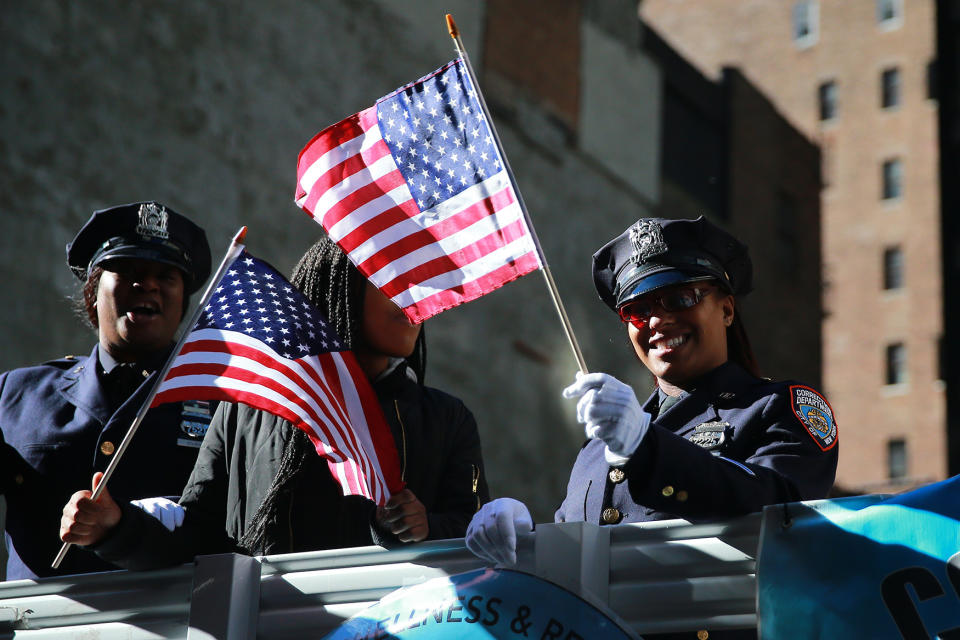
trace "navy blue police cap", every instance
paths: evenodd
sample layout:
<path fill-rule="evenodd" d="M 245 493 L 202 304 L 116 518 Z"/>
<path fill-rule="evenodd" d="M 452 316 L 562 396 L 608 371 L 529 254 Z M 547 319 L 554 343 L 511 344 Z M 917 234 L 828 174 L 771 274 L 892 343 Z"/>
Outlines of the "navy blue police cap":
<path fill-rule="evenodd" d="M 731 235 L 701 216 L 695 220 L 683 219 L 642 218 L 624 232 L 601 248 L 593 257 L 593 274 L 595 286 L 602 301 L 613 310 L 642 295 L 670 285 L 715 279 L 723 289 L 734 295 L 744 295 L 752 289 L 752 265 L 746 246 Z"/>
<path fill-rule="evenodd" d="M 108 260 L 123 258 L 133 258 L 159 262 L 177 267 L 185 273 L 185 287 L 188 293 L 193 293 L 203 285 L 210 273 L 211 263 L 210 250 L 204 230 L 182 215 L 158 202 L 149 201 L 120 205 L 96 211 L 66 247 L 68 266 L 80 280 L 85 280 L 92 269 Z"/>

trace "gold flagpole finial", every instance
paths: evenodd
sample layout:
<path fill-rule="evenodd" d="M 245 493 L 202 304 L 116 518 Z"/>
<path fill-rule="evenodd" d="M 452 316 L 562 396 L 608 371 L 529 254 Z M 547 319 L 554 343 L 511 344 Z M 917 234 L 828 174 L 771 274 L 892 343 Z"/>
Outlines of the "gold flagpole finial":
<path fill-rule="evenodd" d="M 459 31 L 453 18 L 451 14 L 446 14 L 445 19 L 446 17 L 447 28 L 449 33 L 451 37 L 456 40 L 460 36 Z"/>

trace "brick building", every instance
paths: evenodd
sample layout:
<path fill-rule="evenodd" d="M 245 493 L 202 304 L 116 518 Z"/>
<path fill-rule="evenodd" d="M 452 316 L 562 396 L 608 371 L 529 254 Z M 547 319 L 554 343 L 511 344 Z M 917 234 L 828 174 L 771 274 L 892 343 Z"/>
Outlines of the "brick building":
<path fill-rule="evenodd" d="M 643 0 L 639 12 L 682 54 L 711 76 L 732 65 L 765 93 L 785 116 L 823 150 L 822 230 L 823 270 L 823 381 L 843 434 L 838 484 L 855 491 L 895 491 L 946 476 L 945 384 L 939 358 L 943 332 L 941 300 L 940 213 L 936 99 L 931 70 L 935 55 L 935 4 L 933 0 L 877 0 L 869 3 L 840 0 L 784 0 L 691 2 L 682 0 Z"/>

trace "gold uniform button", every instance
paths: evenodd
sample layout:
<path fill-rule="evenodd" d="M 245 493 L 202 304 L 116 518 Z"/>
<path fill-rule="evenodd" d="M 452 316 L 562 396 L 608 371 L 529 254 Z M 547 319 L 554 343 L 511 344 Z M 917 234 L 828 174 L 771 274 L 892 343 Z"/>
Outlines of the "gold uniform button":
<path fill-rule="evenodd" d="M 103 454 L 107 456 L 112 455 L 115 450 L 115 447 L 113 443 L 109 441 L 104 441 L 100 446 L 100 450 Z"/>
<path fill-rule="evenodd" d="M 23 475 L 19 473 L 15 475 L 14 480 L 15 484 L 19 486 L 20 485 L 24 484 L 24 479 Z"/>
<path fill-rule="evenodd" d="M 610 524 L 616 524 L 621 519 L 621 514 L 618 509 L 610 507 L 603 510 L 602 514 L 602 518 L 605 523 Z"/>
<path fill-rule="evenodd" d="M 616 468 L 610 470 L 608 476 L 610 481 L 616 484 L 621 483 L 625 478 L 625 474 L 622 469 Z"/>
<path fill-rule="evenodd" d="M 677 492 L 676 496 L 676 500 L 680 502 L 685 502 L 688 498 L 688 492 L 684 490 L 681 490 Z"/>
<path fill-rule="evenodd" d="M 697 636 L 698 640 L 707 640 L 709 637 L 709 632 L 706 630 L 700 630 L 697 632 Z"/>
<path fill-rule="evenodd" d="M 669 497 L 673 495 L 674 493 L 674 489 L 672 486 L 668 485 L 662 488 L 662 495 L 665 497 Z"/>

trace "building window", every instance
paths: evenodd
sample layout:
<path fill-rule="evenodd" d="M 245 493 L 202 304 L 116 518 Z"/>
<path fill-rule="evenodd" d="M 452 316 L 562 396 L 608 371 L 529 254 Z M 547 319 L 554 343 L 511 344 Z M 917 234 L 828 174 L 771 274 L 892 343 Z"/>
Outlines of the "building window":
<path fill-rule="evenodd" d="M 896 28 L 901 26 L 903 17 L 903 7 L 902 0 L 876 0 L 876 16 L 878 24 L 883 28 L 888 29 Z"/>
<path fill-rule="evenodd" d="M 938 100 L 938 86 L 937 63 L 936 59 L 929 61 L 926 67 L 926 80 L 927 98 L 931 100 Z"/>
<path fill-rule="evenodd" d="M 802 0 L 794 3 L 792 13 L 792 22 L 793 40 L 798 47 L 804 48 L 812 45 L 817 41 L 818 33 L 818 6 L 816 0 Z"/>
<path fill-rule="evenodd" d="M 883 70 L 881 74 L 881 104 L 882 108 L 890 108 L 898 106 L 900 102 L 900 74 L 899 69 L 894 67 Z"/>
<path fill-rule="evenodd" d="M 829 80 L 820 84 L 818 88 L 818 97 L 820 120 L 827 121 L 836 117 L 837 107 L 837 89 L 835 81 Z"/>
<path fill-rule="evenodd" d="M 896 438 L 888 441 L 887 446 L 887 456 L 888 478 L 891 480 L 901 480 L 907 477 L 907 453 L 906 442 L 904 439 Z"/>
<path fill-rule="evenodd" d="M 883 285 L 885 290 L 893 290 L 902 288 L 904 285 L 904 260 L 902 252 L 899 247 L 890 247 L 884 250 L 883 261 Z"/>
<path fill-rule="evenodd" d="M 894 343 L 886 346 L 886 379 L 885 383 L 888 385 L 899 385 L 907 382 L 906 346 L 902 343 Z"/>
<path fill-rule="evenodd" d="M 945 350 L 946 348 L 944 335 L 940 335 L 937 340 L 937 380 L 943 381 L 946 380 L 946 361 Z"/>
<path fill-rule="evenodd" d="M 901 198 L 902 194 L 902 164 L 900 159 L 891 159 L 883 162 L 882 169 L 882 198 L 886 200 Z"/>

